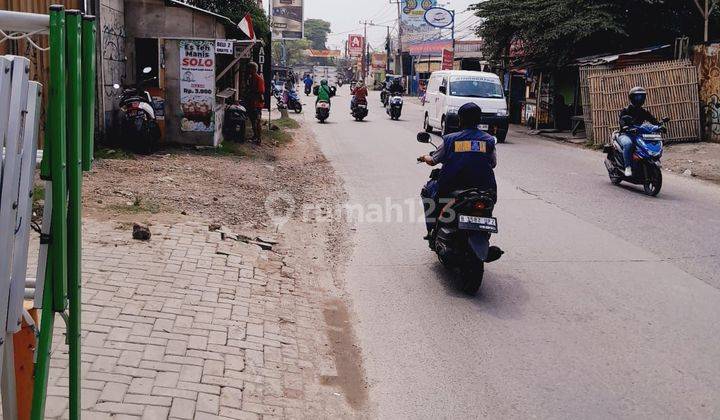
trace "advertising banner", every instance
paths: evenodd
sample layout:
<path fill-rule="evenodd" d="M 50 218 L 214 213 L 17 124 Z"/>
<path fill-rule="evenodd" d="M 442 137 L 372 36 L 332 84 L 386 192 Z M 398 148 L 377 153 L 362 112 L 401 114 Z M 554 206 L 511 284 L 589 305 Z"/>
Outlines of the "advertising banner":
<path fill-rule="evenodd" d="M 348 35 L 348 50 L 350 57 L 363 57 L 363 51 L 365 46 L 364 37 L 361 35 L 353 34 Z"/>
<path fill-rule="evenodd" d="M 313 58 L 338 58 L 342 55 L 340 50 L 318 50 L 310 49 L 306 51 L 306 56 Z"/>
<path fill-rule="evenodd" d="M 425 13 L 430 9 L 437 5 L 437 0 L 402 0 L 401 5 L 401 14 L 402 40 L 402 48 L 406 49 L 407 46 L 431 40 L 440 35 L 439 30 L 430 25 L 425 19 Z"/>
<path fill-rule="evenodd" d="M 372 56 L 372 69 L 378 71 L 387 69 L 386 68 L 387 58 L 387 54 L 385 53 L 373 53 Z"/>
<path fill-rule="evenodd" d="M 452 70 L 454 65 L 454 55 L 453 51 L 445 49 L 442 53 L 442 70 Z"/>
<path fill-rule="evenodd" d="M 196 40 L 181 40 L 179 44 L 180 72 L 180 100 L 182 112 L 181 125 L 181 131 L 206 132 L 211 132 L 215 130 L 214 116 L 215 76 L 215 62 L 214 41 Z"/>
<path fill-rule="evenodd" d="M 303 38 L 303 27 L 304 17 L 303 4 L 304 0 L 270 0 L 272 3 L 272 31 L 274 40 L 295 40 Z"/>

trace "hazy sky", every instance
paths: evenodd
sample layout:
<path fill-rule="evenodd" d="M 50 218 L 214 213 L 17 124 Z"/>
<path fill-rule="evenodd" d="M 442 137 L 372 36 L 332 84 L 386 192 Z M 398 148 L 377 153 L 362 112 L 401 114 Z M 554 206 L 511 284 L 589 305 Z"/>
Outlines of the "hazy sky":
<path fill-rule="evenodd" d="M 305 0 L 305 10 L 306 18 L 319 18 L 331 22 L 332 33 L 329 38 L 328 47 L 332 49 L 342 49 L 349 33 L 363 34 L 363 26 L 359 24 L 359 20 L 371 20 L 377 23 L 395 27 L 397 19 L 397 5 L 389 3 L 389 0 Z M 469 12 L 464 12 L 469 5 L 480 2 L 476 0 L 438 0 L 438 5 L 443 5 L 448 8 L 456 10 L 456 23 L 459 30 L 457 38 L 470 39 L 476 38 L 470 33 L 472 25 L 478 20 Z M 368 27 L 368 39 L 371 47 L 384 48 L 384 42 L 386 35 L 387 29 L 382 27 Z"/>

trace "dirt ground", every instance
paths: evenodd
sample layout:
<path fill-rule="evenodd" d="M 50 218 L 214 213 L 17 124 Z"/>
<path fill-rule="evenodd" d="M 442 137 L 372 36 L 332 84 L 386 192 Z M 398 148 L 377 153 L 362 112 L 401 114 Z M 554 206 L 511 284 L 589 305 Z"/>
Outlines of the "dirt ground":
<path fill-rule="evenodd" d="M 98 159 L 90 173 L 84 174 L 84 217 L 116 222 L 119 228 L 129 228 L 133 222 L 149 223 L 197 220 L 220 225 L 225 229 L 252 237 L 259 235 L 272 238 L 280 242 L 272 249 L 294 266 L 304 268 L 304 272 L 298 273 L 322 293 L 325 299 L 317 303 L 325 320 L 325 331 L 318 331 L 319 352 L 335 361 L 332 372 L 317 371 L 318 381 L 323 387 L 318 392 L 327 393 L 329 399 L 344 400 L 344 404 L 337 404 L 331 417 L 368 417 L 367 390 L 361 356 L 352 328 L 352 316 L 338 276 L 350 250 L 351 232 L 345 220 L 302 220 L 299 209 L 308 204 L 335 205 L 346 201 L 344 190 L 331 166 L 307 131 L 301 128 L 288 131 L 295 140 L 282 142 L 267 141 L 261 146 L 244 145 L 223 150 L 168 149 L 149 156 L 128 156 L 113 151 L 121 159 Z M 280 228 L 273 224 L 265 205 L 266 199 L 274 194 L 293 197 L 296 213 Z"/>
<path fill-rule="evenodd" d="M 682 174 L 689 169 L 691 174 L 690 176 L 696 177 L 717 183 L 720 183 L 720 143 L 685 143 L 666 146 L 663 158 L 663 165 L 665 169 L 673 172 Z"/>

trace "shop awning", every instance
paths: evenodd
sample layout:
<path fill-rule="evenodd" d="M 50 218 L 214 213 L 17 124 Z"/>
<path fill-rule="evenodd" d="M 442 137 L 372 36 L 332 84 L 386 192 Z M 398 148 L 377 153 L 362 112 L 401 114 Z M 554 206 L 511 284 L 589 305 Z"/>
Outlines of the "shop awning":
<path fill-rule="evenodd" d="M 614 54 L 597 55 L 579 58 L 576 60 L 576 64 L 580 66 L 592 66 L 610 64 L 620 60 L 638 58 L 637 56 L 658 52 L 670 47 L 670 44 L 654 46 L 639 50 Z"/>

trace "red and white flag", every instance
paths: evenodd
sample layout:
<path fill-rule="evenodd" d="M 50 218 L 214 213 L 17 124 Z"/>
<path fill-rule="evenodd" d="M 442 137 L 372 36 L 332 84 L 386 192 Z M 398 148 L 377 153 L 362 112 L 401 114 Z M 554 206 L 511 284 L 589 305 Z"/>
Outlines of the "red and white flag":
<path fill-rule="evenodd" d="M 246 14 L 244 18 L 237 25 L 240 30 L 252 40 L 256 39 L 253 25 L 251 17 L 249 14 Z"/>

